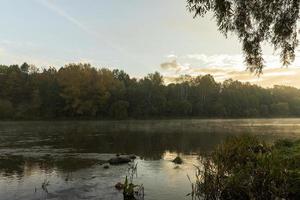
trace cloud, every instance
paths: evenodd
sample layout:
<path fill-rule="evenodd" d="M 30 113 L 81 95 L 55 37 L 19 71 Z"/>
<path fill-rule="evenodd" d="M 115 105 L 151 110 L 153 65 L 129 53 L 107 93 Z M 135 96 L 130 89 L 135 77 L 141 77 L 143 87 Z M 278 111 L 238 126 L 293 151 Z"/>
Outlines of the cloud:
<path fill-rule="evenodd" d="M 177 56 L 173 54 L 169 54 L 171 55 L 167 55 L 166 58 L 171 59 L 177 59 Z"/>
<path fill-rule="evenodd" d="M 161 63 L 161 68 L 164 69 L 163 74 L 166 78 L 166 83 L 174 82 L 176 78 L 182 75 L 188 75 L 195 76 L 209 74 L 213 75 L 215 79 L 219 82 L 221 82 L 227 79 L 231 79 L 238 80 L 244 82 L 248 82 L 266 87 L 271 87 L 274 85 L 286 85 L 298 87 L 300 88 L 300 57 L 297 57 L 292 65 L 288 67 L 281 67 L 280 59 L 279 56 L 273 55 L 269 55 L 263 56 L 266 62 L 266 66 L 263 71 L 263 74 L 259 76 L 253 74 L 246 70 L 246 66 L 244 63 L 242 55 L 228 55 L 224 54 L 218 55 L 192 54 L 182 56 L 177 56 L 177 60 L 173 60 L 168 62 Z M 182 62 L 190 63 L 188 69 L 186 66 L 183 71 L 183 65 L 178 64 Z"/>
<path fill-rule="evenodd" d="M 212 67 L 231 67 L 240 68 L 240 69 L 244 67 L 243 58 L 243 56 L 239 54 L 235 55 L 230 55 L 222 54 L 216 55 L 196 54 L 190 54 L 182 57 L 184 58 L 182 59 L 186 59 L 193 63 L 195 63 L 199 65 L 199 66 Z"/>
<path fill-rule="evenodd" d="M 166 62 L 165 62 L 160 65 L 162 69 L 171 70 L 175 70 L 173 69 L 177 70 L 181 68 L 181 65 L 178 64 L 176 60 L 172 60 L 174 61 Z"/>
<path fill-rule="evenodd" d="M 208 67 L 228 67 L 242 70 L 246 68 L 246 66 L 244 62 L 244 56 L 241 54 L 235 54 L 231 55 L 225 54 L 210 55 L 202 54 L 188 54 L 190 55 L 183 56 L 182 59 L 186 59 L 201 66 Z M 264 55 L 263 57 L 265 61 L 265 65 L 268 67 L 276 68 L 282 66 L 279 55 Z M 294 60 L 293 66 L 299 66 L 300 68 L 300 57 L 296 57 L 295 62 Z"/>
<path fill-rule="evenodd" d="M 259 76 L 252 74 L 248 71 L 245 70 L 241 71 L 226 69 L 219 67 L 209 68 L 211 67 L 207 67 L 198 69 L 192 68 L 188 73 L 184 73 L 189 75 L 194 76 L 209 74 L 213 75 L 216 81 L 221 82 L 228 79 L 238 80 L 244 82 L 248 82 L 260 85 L 264 87 L 271 87 L 274 85 L 285 85 L 292 86 L 300 88 L 300 79 L 299 81 L 300 73 L 300 67 L 278 68 L 265 68 L 263 75 Z M 167 83 L 174 82 L 181 74 L 165 74 L 166 80 Z"/>
<path fill-rule="evenodd" d="M 161 69 L 165 70 L 169 70 L 174 71 L 177 73 L 182 73 L 189 70 L 189 66 L 188 62 L 187 64 L 181 65 L 180 62 L 179 64 L 175 58 L 174 60 L 168 61 L 160 64 Z"/>

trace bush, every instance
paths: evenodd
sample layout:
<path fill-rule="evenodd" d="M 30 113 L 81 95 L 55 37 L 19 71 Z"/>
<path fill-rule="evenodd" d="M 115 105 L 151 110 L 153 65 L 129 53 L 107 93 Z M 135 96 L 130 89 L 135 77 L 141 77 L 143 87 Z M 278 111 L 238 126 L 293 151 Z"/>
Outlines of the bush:
<path fill-rule="evenodd" d="M 300 141 L 293 142 L 289 141 L 278 141 L 273 145 L 269 145 L 252 136 L 241 136 L 231 138 L 227 140 L 222 144 L 218 146 L 216 150 L 209 156 L 203 159 L 203 168 L 197 168 L 197 180 L 193 185 L 192 195 L 197 198 L 212 199 L 252 199 L 259 200 L 268 199 L 272 200 L 279 199 L 300 199 Z"/>

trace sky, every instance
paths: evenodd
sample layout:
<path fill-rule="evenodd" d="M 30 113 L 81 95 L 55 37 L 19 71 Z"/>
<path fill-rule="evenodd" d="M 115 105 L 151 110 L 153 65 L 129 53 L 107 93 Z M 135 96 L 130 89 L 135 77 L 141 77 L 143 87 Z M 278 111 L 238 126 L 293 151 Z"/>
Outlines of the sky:
<path fill-rule="evenodd" d="M 258 77 L 246 70 L 241 49 L 241 44 L 233 34 L 226 38 L 218 32 L 214 19 L 211 15 L 194 19 L 187 9 L 185 0 L 78 0 L 0 0 L 1 11 L 0 16 L 0 64 L 21 64 L 25 62 L 44 68 L 51 66 L 59 68 L 68 63 L 75 63 L 79 62 L 90 63 L 96 67 L 116 68 L 124 70 L 132 76 L 139 78 L 157 71 L 166 77 L 166 82 L 172 82 L 175 77 L 186 74 L 195 76 L 211 73 L 218 82 L 231 78 L 242 81 L 247 81 L 267 87 L 278 84 L 290 85 L 300 88 L 300 53 L 297 49 L 298 54 L 293 64 L 287 68 L 281 66 L 277 52 L 273 52 L 272 48 L 265 46 L 264 51 L 266 63 L 264 74 Z"/>

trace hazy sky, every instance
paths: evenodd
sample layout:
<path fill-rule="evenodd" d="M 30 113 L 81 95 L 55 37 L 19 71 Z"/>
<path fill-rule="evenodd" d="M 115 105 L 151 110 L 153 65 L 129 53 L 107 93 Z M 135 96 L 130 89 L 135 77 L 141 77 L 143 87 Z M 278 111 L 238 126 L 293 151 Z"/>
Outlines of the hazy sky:
<path fill-rule="evenodd" d="M 231 36 L 227 39 L 217 31 L 216 24 L 211 16 L 194 19 L 187 10 L 185 0 L 42 0 L 0 0 L 1 11 L 0 16 L 0 63 L 9 64 L 27 62 L 39 66 L 46 67 L 50 65 L 58 68 L 69 62 L 88 62 L 96 66 L 123 69 L 133 76 L 140 77 L 157 70 L 167 77 L 167 81 L 172 81 L 172 77 L 184 74 L 198 75 L 206 73 L 211 73 L 220 81 L 228 78 L 232 78 L 268 86 L 275 84 L 286 84 L 300 87 L 300 82 L 298 78 L 300 74 L 300 57 L 298 56 L 294 64 L 287 69 L 282 68 L 271 48 L 265 47 L 265 53 L 268 67 L 262 77 L 258 78 L 246 72 L 241 51 L 241 46 L 235 36 Z"/>

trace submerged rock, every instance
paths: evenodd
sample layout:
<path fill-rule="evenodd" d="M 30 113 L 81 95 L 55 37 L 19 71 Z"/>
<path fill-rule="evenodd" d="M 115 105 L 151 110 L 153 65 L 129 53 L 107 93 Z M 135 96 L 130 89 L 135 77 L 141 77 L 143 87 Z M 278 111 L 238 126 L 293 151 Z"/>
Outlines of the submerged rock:
<path fill-rule="evenodd" d="M 124 184 L 123 184 L 119 182 L 115 185 L 115 188 L 118 190 L 122 190 L 124 188 Z"/>
<path fill-rule="evenodd" d="M 128 156 L 130 157 L 129 158 L 133 160 L 137 158 L 137 156 L 133 154 Z"/>
<path fill-rule="evenodd" d="M 182 157 L 181 159 L 178 155 L 172 162 L 174 162 L 176 164 L 182 164 L 183 162 Z"/>
<path fill-rule="evenodd" d="M 131 162 L 131 159 L 128 157 L 114 157 L 116 158 L 112 158 L 108 160 L 109 164 L 113 165 L 117 165 L 124 164 Z"/>
<path fill-rule="evenodd" d="M 108 164 L 109 163 L 103 165 L 104 170 L 105 169 L 107 169 L 111 166 Z"/>
<path fill-rule="evenodd" d="M 111 165 L 117 165 L 126 164 L 130 162 L 135 159 L 136 159 L 136 156 L 134 155 L 122 155 L 122 156 L 118 154 L 117 156 L 108 160 L 108 163 Z"/>

